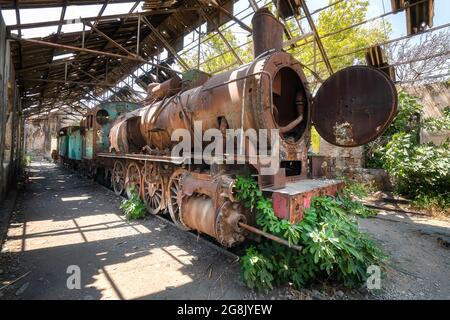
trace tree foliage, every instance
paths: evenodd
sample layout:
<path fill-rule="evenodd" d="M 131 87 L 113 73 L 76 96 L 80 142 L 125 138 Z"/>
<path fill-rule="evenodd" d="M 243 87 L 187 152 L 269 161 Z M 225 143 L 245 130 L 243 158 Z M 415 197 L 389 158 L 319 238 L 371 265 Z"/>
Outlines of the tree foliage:
<path fill-rule="evenodd" d="M 434 205 L 440 207 L 445 208 L 450 206 L 450 141 L 438 146 L 432 143 L 422 144 L 418 143 L 415 137 L 409 133 L 400 132 L 393 135 L 392 138 L 383 149 L 383 166 L 389 173 L 394 180 L 396 190 L 400 193 L 414 199 L 417 203 L 425 206 Z"/>
<path fill-rule="evenodd" d="M 371 46 L 386 40 L 391 30 L 390 24 L 386 23 L 378 22 L 352 27 L 361 23 L 366 20 L 369 7 L 369 1 L 365 0 L 351 0 L 340 2 L 319 13 L 316 25 L 319 34 L 322 38 L 322 43 L 329 58 L 351 52 L 354 53 L 330 60 L 333 70 L 337 71 L 357 63 L 363 63 L 365 58 L 365 50 L 354 52 L 359 49 Z M 305 65 L 313 65 L 316 54 L 316 61 L 322 60 L 318 49 L 312 42 L 297 49 L 292 50 L 293 54 Z M 324 63 L 318 63 L 316 72 L 324 79 L 328 77 L 328 73 Z M 346 31 L 336 32 L 344 29 Z M 300 45 L 306 41 L 301 41 Z"/>
<path fill-rule="evenodd" d="M 329 58 L 334 56 L 364 48 L 386 40 L 391 30 L 390 23 L 383 24 L 378 22 L 352 27 L 366 20 L 370 2 L 366 0 L 349 0 L 338 3 L 319 13 L 316 23 L 316 27 L 321 37 L 342 29 L 348 30 L 325 37 L 322 41 Z M 229 68 L 237 59 L 216 31 L 215 35 L 207 34 L 202 36 L 202 40 L 207 39 L 202 45 L 200 51 L 200 61 L 205 63 L 201 65 L 201 69 L 210 73 L 215 73 Z M 287 49 L 305 65 L 311 65 L 316 60 L 321 60 L 320 53 L 313 43 L 312 38 L 308 38 Z M 221 26 L 222 34 L 244 63 L 251 61 L 252 57 L 252 42 L 239 48 L 239 42 L 231 27 L 225 30 Z M 364 60 L 365 51 L 364 50 L 331 60 L 332 68 L 336 71 Z M 191 67 L 196 68 L 198 61 L 198 48 L 194 48 L 186 53 L 185 59 Z M 289 20 L 286 25 L 292 37 L 299 36 L 301 32 L 296 22 Z M 323 80 L 329 75 L 323 63 L 317 63 L 317 72 Z M 306 20 L 302 20 L 302 27 L 305 31 L 308 27 L 304 24 Z M 269 4 L 269 9 L 274 11 L 274 6 Z M 307 76 L 312 74 L 306 70 Z M 306 41 L 310 43 L 303 45 Z"/>
<path fill-rule="evenodd" d="M 200 69 L 208 73 L 216 73 L 219 71 L 223 71 L 233 67 L 237 61 L 236 57 L 219 34 L 217 32 L 214 34 L 207 34 L 202 37 L 201 41 L 206 40 L 201 44 L 200 53 L 200 62 L 201 64 Z M 236 54 L 244 63 L 250 61 L 252 57 L 252 52 L 251 47 L 247 45 L 240 48 L 237 38 L 230 28 L 220 32 L 228 43 L 234 50 Z M 198 62 L 198 56 L 199 52 L 197 48 L 195 48 L 187 52 L 185 59 L 191 68 L 197 68 Z"/>

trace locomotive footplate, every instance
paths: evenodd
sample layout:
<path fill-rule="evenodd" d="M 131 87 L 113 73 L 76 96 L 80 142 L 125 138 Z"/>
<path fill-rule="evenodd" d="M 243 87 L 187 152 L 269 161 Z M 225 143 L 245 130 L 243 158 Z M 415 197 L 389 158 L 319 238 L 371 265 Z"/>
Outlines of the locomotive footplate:
<path fill-rule="evenodd" d="M 344 187 L 344 182 L 340 180 L 324 179 L 305 179 L 292 182 L 287 182 L 285 187 L 281 189 L 275 189 L 271 187 L 261 189 L 264 191 L 272 193 L 272 198 L 274 210 L 277 217 L 280 218 L 286 219 L 292 222 L 298 222 L 303 219 L 304 211 L 305 209 L 310 207 L 312 198 L 318 196 L 329 195 L 333 196 Z"/>

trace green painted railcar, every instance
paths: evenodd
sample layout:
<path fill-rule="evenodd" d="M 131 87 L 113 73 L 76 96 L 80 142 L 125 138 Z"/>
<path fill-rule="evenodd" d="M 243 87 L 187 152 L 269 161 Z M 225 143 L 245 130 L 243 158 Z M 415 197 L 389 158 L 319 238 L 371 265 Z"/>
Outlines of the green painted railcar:
<path fill-rule="evenodd" d="M 69 159 L 78 161 L 82 159 L 82 143 L 81 128 L 79 127 L 72 127 L 69 131 L 68 138 L 68 157 Z"/>
<path fill-rule="evenodd" d="M 59 157 L 63 160 L 63 162 L 66 160 L 71 159 L 71 150 L 70 152 L 71 147 L 74 143 L 74 139 L 73 136 L 71 139 L 71 136 L 75 130 L 80 130 L 80 126 L 67 126 L 60 129 L 58 135 L 58 153 Z M 72 144 L 71 142 L 72 139 Z"/>
<path fill-rule="evenodd" d="M 68 136 L 66 135 L 60 135 L 58 138 L 58 155 L 61 157 L 67 157 L 68 153 Z"/>
<path fill-rule="evenodd" d="M 110 143 L 109 140 L 109 133 L 113 122 L 121 115 L 142 107 L 141 104 L 129 102 L 106 102 L 98 105 L 87 113 L 86 117 L 82 120 L 81 125 L 84 129 L 83 138 L 83 155 L 82 153 L 83 160 L 91 160 L 95 159 L 97 153 L 105 152 L 109 152 Z"/>

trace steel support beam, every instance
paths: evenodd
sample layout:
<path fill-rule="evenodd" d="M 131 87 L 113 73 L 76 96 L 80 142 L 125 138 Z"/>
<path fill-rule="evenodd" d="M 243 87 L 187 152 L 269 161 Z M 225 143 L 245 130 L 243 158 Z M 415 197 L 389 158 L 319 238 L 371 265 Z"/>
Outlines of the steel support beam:
<path fill-rule="evenodd" d="M 229 43 L 228 41 L 224 36 L 219 29 L 219 26 L 207 16 L 203 10 L 203 8 L 201 8 L 199 12 L 200 12 L 200 14 L 204 20 L 212 24 L 215 29 L 217 33 L 228 48 L 232 53 L 237 61 L 238 61 L 239 65 L 241 65 L 244 63 L 243 62 L 239 56 L 237 54 L 233 48 Z"/>
<path fill-rule="evenodd" d="M 229 12 L 229 11 L 222 7 L 212 2 L 210 2 L 211 6 L 217 9 L 223 13 L 229 18 L 236 22 L 240 27 L 250 33 L 254 32 L 253 31 L 252 28 L 248 26 L 244 23 L 238 18 Z M 202 10 L 201 8 L 200 10 Z"/>
<path fill-rule="evenodd" d="M 44 46 L 70 51 L 79 52 L 100 56 L 105 56 L 120 59 L 125 59 L 134 61 L 147 63 L 147 61 L 142 58 L 140 58 L 133 56 L 126 56 L 108 52 L 104 52 L 90 49 L 77 47 L 66 45 L 55 43 L 40 40 L 32 39 L 21 38 L 11 35 L 8 37 L 13 40 L 31 43 Z"/>
<path fill-rule="evenodd" d="M 172 47 L 164 38 L 159 32 L 150 22 L 147 18 L 142 16 L 141 18 L 144 23 L 145 24 L 150 28 L 153 33 L 159 40 L 164 46 L 175 58 L 185 70 L 187 72 L 190 68 L 186 62 L 182 59 Z"/>
<path fill-rule="evenodd" d="M 146 60 L 142 58 L 137 55 L 130 52 L 121 45 L 111 38 L 97 28 L 91 23 L 90 22 L 86 22 L 86 26 L 87 25 L 92 28 L 95 32 L 99 34 L 115 47 L 117 48 L 127 55 L 135 58 L 141 59 L 141 61 L 145 61 Z"/>
<path fill-rule="evenodd" d="M 80 23 L 85 23 L 93 21 L 97 21 L 117 19 L 138 19 L 139 15 L 148 16 L 166 14 L 183 11 L 196 11 L 200 8 L 196 7 L 191 7 L 187 8 L 182 8 L 163 10 L 148 11 L 144 12 L 136 13 L 114 14 L 115 15 L 97 16 L 88 17 L 73 19 L 67 19 L 62 21 L 61 24 L 64 25 Z M 7 26 L 8 31 L 21 29 L 25 29 L 45 27 L 59 25 L 61 20 L 56 20 L 54 21 L 37 22 L 31 23 L 19 24 Z"/>
<path fill-rule="evenodd" d="M 22 80 L 27 81 L 43 82 L 54 83 L 62 83 L 75 84 L 88 85 L 97 86 L 110 87 L 114 87 L 116 86 L 105 83 L 95 83 L 79 81 L 65 80 L 54 80 L 50 79 L 30 78 L 25 78 Z"/>

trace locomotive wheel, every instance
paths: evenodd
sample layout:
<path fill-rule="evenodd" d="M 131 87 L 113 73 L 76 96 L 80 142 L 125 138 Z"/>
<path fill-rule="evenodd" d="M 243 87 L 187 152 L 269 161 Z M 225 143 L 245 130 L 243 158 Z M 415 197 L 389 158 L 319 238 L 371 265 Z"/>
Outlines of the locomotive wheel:
<path fill-rule="evenodd" d="M 168 199 L 167 197 L 168 204 L 168 208 L 171 218 L 175 225 L 181 229 L 186 230 L 190 230 L 185 227 L 182 223 L 180 219 L 181 210 L 181 206 L 183 198 L 181 187 L 181 179 L 183 175 L 187 172 L 185 169 L 178 169 L 171 175 L 168 186 L 167 191 Z"/>
<path fill-rule="evenodd" d="M 123 163 L 120 161 L 115 161 L 113 169 L 113 171 L 111 179 L 111 183 L 114 191 L 116 195 L 121 195 L 124 189 L 125 185 L 125 169 Z"/>
<path fill-rule="evenodd" d="M 141 193 L 141 182 L 142 180 L 141 171 L 138 164 L 134 162 L 131 162 L 128 166 L 127 170 L 126 181 L 126 193 L 128 198 L 131 198 L 131 191 L 133 188 L 137 192 L 140 197 Z"/>
<path fill-rule="evenodd" d="M 158 214 L 164 207 L 164 196 L 165 196 L 163 179 L 160 174 L 157 166 L 149 163 L 150 164 L 146 164 L 144 171 L 143 192 L 143 199 L 147 209 L 151 214 Z"/>

